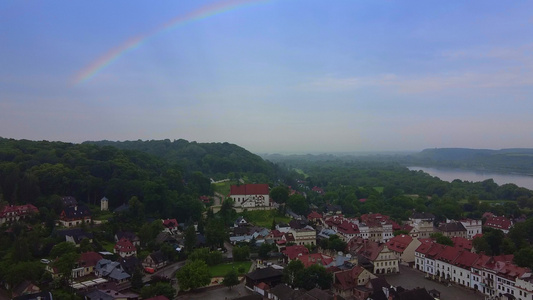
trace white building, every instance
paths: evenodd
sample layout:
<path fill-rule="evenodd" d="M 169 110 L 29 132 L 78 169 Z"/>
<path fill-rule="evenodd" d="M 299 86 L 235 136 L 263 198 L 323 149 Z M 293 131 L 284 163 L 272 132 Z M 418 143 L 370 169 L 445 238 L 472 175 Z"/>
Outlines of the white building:
<path fill-rule="evenodd" d="M 242 185 L 232 185 L 230 189 L 230 196 L 233 201 L 235 207 L 249 208 L 260 207 L 266 207 L 270 206 L 269 188 L 268 184 L 246 184 Z"/>

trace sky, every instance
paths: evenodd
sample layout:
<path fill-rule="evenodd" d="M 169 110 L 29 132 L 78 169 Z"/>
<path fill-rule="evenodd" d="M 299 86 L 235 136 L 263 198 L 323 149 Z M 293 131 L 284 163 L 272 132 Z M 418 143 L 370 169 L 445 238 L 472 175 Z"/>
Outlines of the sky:
<path fill-rule="evenodd" d="M 456 147 L 497 149 L 504 148 L 533 147 L 533 1 L 452 1 L 336 0 L 328 1 L 300 0 L 244 1 L 167 0 L 155 1 L 117 0 L 74 1 L 0 0 L 0 138 L 79 142 L 90 140 L 136 140 L 183 139 L 200 142 L 227 142 L 236 144 L 256 153 L 382 151 L 421 150 L 427 148 Z"/>

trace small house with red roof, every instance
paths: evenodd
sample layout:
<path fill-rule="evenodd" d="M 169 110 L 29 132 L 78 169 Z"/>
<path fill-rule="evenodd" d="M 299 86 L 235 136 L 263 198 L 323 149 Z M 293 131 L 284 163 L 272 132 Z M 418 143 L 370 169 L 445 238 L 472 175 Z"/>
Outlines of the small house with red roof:
<path fill-rule="evenodd" d="M 114 249 L 113 248 L 114 253 L 119 254 L 119 256 L 124 257 L 134 256 L 137 254 L 137 250 L 135 246 L 134 246 L 132 242 L 125 238 L 122 238 L 120 241 L 115 244 Z"/>
<path fill-rule="evenodd" d="M 163 232 L 166 232 L 172 235 L 178 234 L 179 232 L 179 225 L 177 220 L 175 219 L 164 219 L 162 220 L 163 228 L 164 226 Z"/>
<path fill-rule="evenodd" d="M 501 216 L 500 217 L 496 216 L 492 216 L 487 218 L 485 223 L 484 226 L 500 230 L 504 232 L 504 234 L 507 234 L 513 225 L 512 221 L 509 219 L 505 217 Z"/>
<path fill-rule="evenodd" d="M 249 208 L 260 207 L 267 207 L 271 206 L 269 192 L 269 188 L 268 184 L 245 184 L 243 185 L 231 185 L 230 190 L 230 197 L 233 201 L 235 207 Z"/>
<path fill-rule="evenodd" d="M 307 218 L 310 222 L 317 223 L 322 223 L 323 221 L 323 216 L 319 213 L 315 211 L 312 211 L 312 212 L 308 214 Z"/>

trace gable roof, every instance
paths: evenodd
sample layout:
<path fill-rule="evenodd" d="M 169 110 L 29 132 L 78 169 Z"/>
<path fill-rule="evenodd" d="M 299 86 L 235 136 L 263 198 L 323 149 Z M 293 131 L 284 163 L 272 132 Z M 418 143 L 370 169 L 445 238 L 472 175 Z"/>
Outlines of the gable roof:
<path fill-rule="evenodd" d="M 394 237 L 389 240 L 386 244 L 388 248 L 395 252 L 403 253 L 404 251 L 414 239 L 411 236 L 402 234 Z"/>
<path fill-rule="evenodd" d="M 246 184 L 242 185 L 231 185 L 230 190 L 230 195 L 268 195 L 269 193 L 269 188 L 268 184 Z"/>
<path fill-rule="evenodd" d="M 463 224 L 459 222 L 452 222 L 448 223 L 443 223 L 439 224 L 438 229 L 439 231 L 446 232 L 455 232 L 462 231 L 466 232 L 467 231 Z"/>
<path fill-rule="evenodd" d="M 279 270 L 275 269 L 271 267 L 266 267 L 268 268 L 257 269 L 254 271 L 250 273 L 246 274 L 246 277 L 251 279 L 254 280 L 259 280 L 266 279 L 274 277 L 280 277 L 284 274 Z"/>
<path fill-rule="evenodd" d="M 304 265 L 306 268 L 312 265 L 317 264 L 326 267 L 330 266 L 334 261 L 332 257 L 325 255 L 321 253 L 315 253 L 313 254 L 307 254 L 299 256 L 296 259 L 301 261 Z"/>
<path fill-rule="evenodd" d="M 122 238 L 122 239 L 118 241 L 114 247 L 114 249 L 120 252 L 132 252 L 136 251 L 136 247 L 127 239 L 126 238 Z"/>
<path fill-rule="evenodd" d="M 309 249 L 302 245 L 294 245 L 292 246 L 288 246 L 281 252 L 284 254 L 291 260 L 295 259 L 300 255 L 304 255 L 309 254 Z"/>
<path fill-rule="evenodd" d="M 79 259 L 78 261 L 81 267 L 92 267 L 96 266 L 97 262 L 103 258 L 99 253 L 93 252 L 86 252 L 81 254 Z"/>
<path fill-rule="evenodd" d="M 504 217 L 498 217 L 494 216 L 492 217 L 488 217 L 484 225 L 490 227 L 502 230 L 509 230 L 512 226 L 512 221 Z"/>
<path fill-rule="evenodd" d="M 88 207 L 84 205 L 78 205 L 76 206 L 71 206 L 64 208 L 64 209 L 61 214 L 61 218 L 64 219 L 71 219 L 76 220 L 92 216 Z"/>

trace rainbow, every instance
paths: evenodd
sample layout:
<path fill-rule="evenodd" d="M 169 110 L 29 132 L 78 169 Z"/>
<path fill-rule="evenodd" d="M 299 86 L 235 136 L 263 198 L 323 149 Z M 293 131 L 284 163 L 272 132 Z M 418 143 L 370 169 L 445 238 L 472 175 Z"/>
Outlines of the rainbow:
<path fill-rule="evenodd" d="M 94 77 L 105 68 L 121 57 L 125 54 L 137 48 L 147 41 L 151 38 L 159 34 L 173 29 L 181 25 L 213 16 L 248 5 L 260 2 L 264 2 L 268 0 L 231 0 L 227 1 L 222 1 L 207 5 L 186 14 L 178 16 L 165 23 L 153 30 L 145 34 L 139 35 L 129 39 L 124 43 L 112 49 L 78 72 L 74 79 L 74 85 L 80 84 L 88 81 Z"/>

